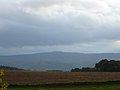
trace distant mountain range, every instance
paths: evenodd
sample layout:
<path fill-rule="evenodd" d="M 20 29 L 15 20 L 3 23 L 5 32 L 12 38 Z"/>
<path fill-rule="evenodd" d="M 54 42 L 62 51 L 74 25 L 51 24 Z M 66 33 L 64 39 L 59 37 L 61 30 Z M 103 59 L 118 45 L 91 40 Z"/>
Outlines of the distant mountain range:
<path fill-rule="evenodd" d="M 50 52 L 46 53 L 42 53 L 30 54 L 18 55 L 4 56 L 0 56 L 0 65 L 4 65 L 8 66 L 17 67 L 25 69 L 38 70 L 71 70 L 72 68 L 76 68 L 76 67 L 80 68 L 83 67 L 94 67 L 94 65 L 102 59 L 106 59 L 104 58 L 111 60 L 120 60 L 120 53 L 102 53 L 97 54 L 95 53 L 93 54 L 91 53 L 88 54 L 80 53 L 64 52 Z"/>

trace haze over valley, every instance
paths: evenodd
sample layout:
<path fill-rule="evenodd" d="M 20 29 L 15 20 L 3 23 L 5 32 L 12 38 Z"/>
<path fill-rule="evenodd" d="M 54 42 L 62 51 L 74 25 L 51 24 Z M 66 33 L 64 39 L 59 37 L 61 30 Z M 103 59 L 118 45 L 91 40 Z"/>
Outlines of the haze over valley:
<path fill-rule="evenodd" d="M 120 60 L 120 53 L 102 53 L 98 54 L 100 53 L 95 54 L 94 52 L 94 54 L 90 53 L 89 54 L 81 53 L 64 52 L 63 52 L 48 52 L 44 53 L 29 54 L 19 55 L 14 55 L 4 56 L 0 56 L 0 63 L 1 65 L 5 65 L 10 66 L 17 67 L 29 70 L 65 70 L 63 71 L 67 70 L 71 70 L 73 68 L 80 67 L 78 68 L 87 67 L 94 67 L 94 65 L 102 59 L 106 59 L 104 58 L 111 60 Z"/>

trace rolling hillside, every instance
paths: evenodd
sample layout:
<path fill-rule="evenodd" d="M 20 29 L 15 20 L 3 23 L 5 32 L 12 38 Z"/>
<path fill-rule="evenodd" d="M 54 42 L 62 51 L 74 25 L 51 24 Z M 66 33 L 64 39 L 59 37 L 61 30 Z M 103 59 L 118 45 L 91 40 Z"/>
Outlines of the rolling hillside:
<path fill-rule="evenodd" d="M 4 56 L 0 56 L 0 65 L 5 65 L 10 66 L 17 67 L 25 69 L 40 70 L 69 70 L 76 67 L 82 68 L 80 67 L 94 67 L 95 63 L 96 63 L 100 60 L 106 58 L 112 60 L 110 59 L 120 60 L 120 53 L 109 53 L 93 54 L 76 53 L 66 52 L 51 52 L 47 53 L 40 53 L 32 54 L 18 55 Z"/>

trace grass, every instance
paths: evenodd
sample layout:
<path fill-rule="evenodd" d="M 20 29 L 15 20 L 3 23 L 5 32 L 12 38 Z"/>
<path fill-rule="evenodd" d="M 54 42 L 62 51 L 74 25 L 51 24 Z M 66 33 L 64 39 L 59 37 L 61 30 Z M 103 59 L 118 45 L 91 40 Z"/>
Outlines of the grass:
<path fill-rule="evenodd" d="M 120 90 L 120 81 L 119 83 L 115 83 L 113 82 L 111 83 L 102 83 L 104 84 L 100 83 L 96 83 L 90 84 L 91 83 L 85 84 L 86 83 L 82 84 L 66 84 L 60 85 L 62 84 L 58 85 L 60 84 L 54 85 L 55 84 L 51 85 L 35 85 L 37 86 L 33 85 L 29 86 L 30 85 L 24 86 L 11 86 L 10 85 L 9 90 Z"/>

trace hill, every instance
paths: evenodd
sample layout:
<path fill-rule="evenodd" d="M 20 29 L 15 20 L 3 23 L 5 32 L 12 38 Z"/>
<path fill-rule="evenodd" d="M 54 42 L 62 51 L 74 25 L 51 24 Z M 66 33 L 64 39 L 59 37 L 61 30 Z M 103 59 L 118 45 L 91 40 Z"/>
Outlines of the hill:
<path fill-rule="evenodd" d="M 120 53 L 108 53 L 92 54 L 77 53 L 65 52 L 50 52 L 48 53 L 40 53 L 32 54 L 18 55 L 4 56 L 0 56 L 0 64 L 3 65 L 15 67 L 19 67 L 24 69 L 41 70 L 69 70 L 73 68 L 80 67 L 78 68 L 85 67 L 94 67 L 95 63 L 96 63 L 100 60 L 106 58 L 112 60 L 112 59 L 115 60 L 120 60 Z"/>
<path fill-rule="evenodd" d="M 1 64 L 0 69 L 7 70 L 24 70 L 16 67 L 4 66 L 2 66 Z"/>

